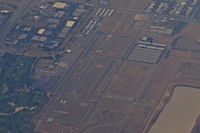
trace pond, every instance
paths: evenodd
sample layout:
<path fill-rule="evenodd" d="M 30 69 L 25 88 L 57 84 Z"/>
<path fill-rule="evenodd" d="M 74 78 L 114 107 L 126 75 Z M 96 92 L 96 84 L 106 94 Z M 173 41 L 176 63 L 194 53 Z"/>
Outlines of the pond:
<path fill-rule="evenodd" d="M 159 116 L 155 123 L 151 128 L 149 132 L 150 133 L 190 133 L 194 125 L 197 118 L 200 113 L 200 89 L 189 87 L 184 87 L 180 86 L 175 88 L 174 93 L 171 99 Z"/>

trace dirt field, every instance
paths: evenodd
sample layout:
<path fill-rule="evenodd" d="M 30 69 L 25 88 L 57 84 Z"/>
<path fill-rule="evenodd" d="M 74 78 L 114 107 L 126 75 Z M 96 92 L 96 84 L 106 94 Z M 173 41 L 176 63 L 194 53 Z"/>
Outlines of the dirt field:
<path fill-rule="evenodd" d="M 199 23 L 192 22 L 185 28 L 181 34 L 175 35 L 167 35 L 148 32 L 149 20 L 154 14 L 146 14 L 148 20 L 138 20 L 134 19 L 137 13 L 143 11 L 150 0 L 110 0 L 110 4 L 107 8 L 112 7 L 115 11 L 112 16 L 99 19 L 100 23 L 97 28 L 87 35 L 78 35 L 74 42 L 71 43 L 69 48 L 72 52 L 67 54 L 58 61 L 55 70 L 60 70 L 61 75 L 57 77 L 59 82 L 55 85 L 55 89 L 49 92 L 50 101 L 41 112 L 33 120 L 36 126 L 36 130 L 45 133 L 122 133 L 142 133 L 143 130 L 151 126 L 153 120 L 155 120 L 153 113 L 161 110 L 155 110 L 161 99 L 165 97 L 167 90 L 173 85 L 185 83 L 199 85 L 200 81 L 199 60 L 199 39 L 200 30 L 198 29 Z M 138 42 L 144 36 L 152 37 L 155 43 L 167 44 L 164 55 L 168 54 L 168 56 L 163 56 L 157 64 L 151 64 L 133 61 L 128 60 L 128 56 Z M 173 48 L 169 44 L 179 36 L 181 38 Z M 41 61 L 38 67 L 45 67 L 45 62 Z M 38 77 L 42 78 L 42 74 L 37 71 Z M 36 55 L 41 53 L 33 52 Z M 99 18 L 96 16 L 92 18 Z"/>
<path fill-rule="evenodd" d="M 200 25 L 199 23 L 198 23 L 193 22 L 189 23 L 187 27 L 183 30 L 181 35 L 188 37 L 192 39 L 194 39 L 198 41 L 199 39 L 200 41 L 200 36 L 199 38 L 200 33 L 200 29 L 198 28 Z"/>
<path fill-rule="evenodd" d="M 132 45 L 134 45 L 132 40 L 121 38 L 116 36 L 117 37 L 113 37 L 106 41 L 105 40 L 105 44 L 101 50 L 103 50 L 100 53 L 100 55 L 113 57 L 122 58 L 122 57 L 127 51 L 131 46 Z"/>
<path fill-rule="evenodd" d="M 144 10 L 147 5 L 149 2 L 149 0 L 143 0 L 145 1 L 137 0 L 110 0 L 110 6 L 126 10 L 139 11 L 140 11 Z"/>

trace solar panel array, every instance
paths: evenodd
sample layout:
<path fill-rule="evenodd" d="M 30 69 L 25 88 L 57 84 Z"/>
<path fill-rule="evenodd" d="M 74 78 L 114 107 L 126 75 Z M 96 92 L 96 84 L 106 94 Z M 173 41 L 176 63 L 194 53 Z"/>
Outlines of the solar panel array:
<path fill-rule="evenodd" d="M 143 62 L 147 63 L 156 64 L 158 63 L 161 56 L 164 50 L 164 48 L 160 46 L 153 45 L 147 44 L 138 44 L 133 50 L 129 56 L 129 58 L 127 59 L 131 60 Z"/>

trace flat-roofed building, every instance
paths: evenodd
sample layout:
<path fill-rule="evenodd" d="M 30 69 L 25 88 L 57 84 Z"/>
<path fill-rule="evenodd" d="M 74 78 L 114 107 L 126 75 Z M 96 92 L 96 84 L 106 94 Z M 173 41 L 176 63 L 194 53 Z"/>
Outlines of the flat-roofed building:
<path fill-rule="evenodd" d="M 20 34 L 18 37 L 19 40 L 22 40 L 27 38 L 28 34 Z"/>
<path fill-rule="evenodd" d="M 75 23 L 75 21 L 67 21 L 66 23 L 66 27 L 73 27 Z"/>
<path fill-rule="evenodd" d="M 170 28 L 159 26 L 152 26 L 154 25 L 150 26 L 150 31 L 152 32 L 159 33 L 163 34 L 172 35 L 174 31 L 174 30 L 173 26 L 172 28 Z"/>
<path fill-rule="evenodd" d="M 32 37 L 31 40 L 36 41 L 45 42 L 47 39 L 47 37 L 42 36 L 38 36 L 36 35 Z"/>
<path fill-rule="evenodd" d="M 55 2 L 53 6 L 54 8 L 58 8 L 62 9 L 66 7 L 68 5 L 66 3 L 60 2 Z"/>
<path fill-rule="evenodd" d="M 0 10 L 0 13 L 5 14 L 7 14 L 11 12 L 11 10 Z"/>
<path fill-rule="evenodd" d="M 103 6 L 108 6 L 109 5 L 109 1 L 107 0 L 99 0 L 99 4 Z"/>
<path fill-rule="evenodd" d="M 46 30 L 42 28 L 41 30 L 40 28 L 37 32 L 37 34 L 42 35 Z"/>

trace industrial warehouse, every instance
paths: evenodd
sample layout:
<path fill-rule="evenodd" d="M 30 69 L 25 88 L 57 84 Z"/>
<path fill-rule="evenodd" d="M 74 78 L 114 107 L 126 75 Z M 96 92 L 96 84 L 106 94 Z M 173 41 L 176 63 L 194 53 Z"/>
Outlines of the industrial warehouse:
<path fill-rule="evenodd" d="M 41 48 L 45 50 L 53 50 L 59 47 L 63 41 L 69 34 L 75 26 L 80 21 L 81 17 L 86 10 L 86 6 L 84 5 L 80 5 L 72 2 L 70 3 L 57 2 L 53 3 L 44 3 L 44 4 L 34 8 L 33 10 L 27 13 L 24 17 L 24 22 L 20 23 L 13 27 L 13 30 L 7 35 L 6 42 L 7 45 L 18 49 L 29 49 L 30 47 Z M 35 26 L 23 24 L 31 21 L 32 21 L 38 24 L 36 25 L 44 25 L 43 27 L 39 26 L 35 27 Z"/>

